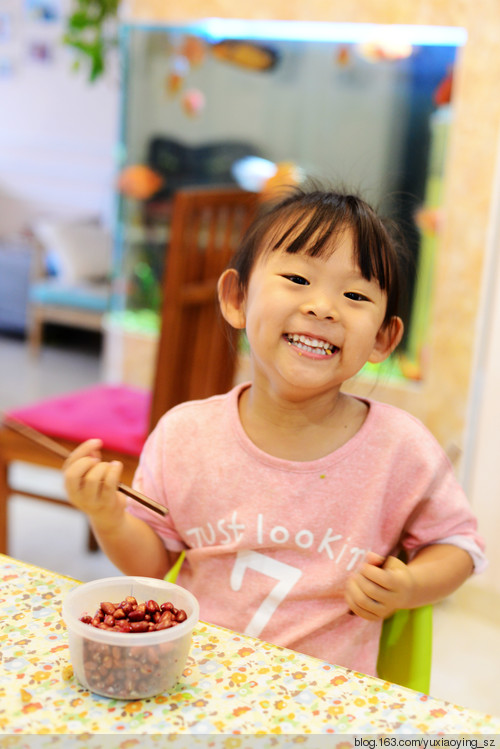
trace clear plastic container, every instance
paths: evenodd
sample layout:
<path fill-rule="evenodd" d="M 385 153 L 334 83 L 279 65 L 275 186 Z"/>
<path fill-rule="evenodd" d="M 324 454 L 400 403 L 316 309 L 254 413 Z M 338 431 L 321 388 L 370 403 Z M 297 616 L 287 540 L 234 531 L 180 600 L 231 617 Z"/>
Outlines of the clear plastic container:
<path fill-rule="evenodd" d="M 97 580 L 77 586 L 64 598 L 62 611 L 68 631 L 70 655 L 76 679 L 86 688 L 101 695 L 122 699 L 139 699 L 153 696 L 171 689 L 176 685 L 185 666 L 191 643 L 192 631 L 199 618 L 199 604 L 192 594 L 178 585 L 157 579 L 142 577 L 113 577 Z M 139 604 L 154 600 L 159 603 L 171 602 L 176 609 L 183 609 L 187 615 L 187 619 L 168 629 L 141 633 L 127 633 L 101 629 L 79 621 L 85 613 L 93 617 L 102 602 L 120 603 L 128 596 L 134 596 Z"/>

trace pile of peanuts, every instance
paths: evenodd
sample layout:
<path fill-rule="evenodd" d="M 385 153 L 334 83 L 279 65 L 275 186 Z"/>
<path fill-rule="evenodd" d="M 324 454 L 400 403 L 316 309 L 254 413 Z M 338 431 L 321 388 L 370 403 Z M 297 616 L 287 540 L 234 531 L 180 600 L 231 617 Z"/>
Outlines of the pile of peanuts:
<path fill-rule="evenodd" d="M 133 632 L 141 633 L 166 629 L 174 626 L 187 619 L 187 613 L 182 609 L 176 609 L 171 602 L 159 604 L 154 600 L 149 600 L 145 603 L 138 604 L 134 596 L 127 596 L 121 603 L 102 602 L 93 617 L 87 614 L 79 618 L 84 623 L 89 624 L 97 628 L 127 633 Z"/>
<path fill-rule="evenodd" d="M 178 677 L 180 652 L 176 643 L 170 642 L 161 643 L 154 646 L 117 646 L 85 639 L 83 643 L 83 663 L 85 674 L 90 689 L 107 696 L 126 699 L 150 696 L 171 687 Z M 116 632 L 140 632 L 157 631 L 172 627 L 187 619 L 186 611 L 176 608 L 169 602 L 161 604 L 151 600 L 139 605 L 133 596 L 129 596 L 119 604 L 107 602 L 102 603 L 94 616 L 85 615 L 80 618 L 81 621 L 95 627 Z"/>

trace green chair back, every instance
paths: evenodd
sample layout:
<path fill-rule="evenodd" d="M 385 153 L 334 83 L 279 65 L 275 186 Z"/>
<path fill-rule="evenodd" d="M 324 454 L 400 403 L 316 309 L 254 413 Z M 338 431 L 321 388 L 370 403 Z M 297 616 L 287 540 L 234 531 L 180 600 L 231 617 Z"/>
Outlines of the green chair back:
<path fill-rule="evenodd" d="M 384 621 L 380 642 L 377 667 L 379 678 L 428 694 L 430 689 L 432 654 L 432 605 L 427 605 L 419 608 L 408 610 L 397 610 L 395 614 Z"/>
<path fill-rule="evenodd" d="M 177 579 L 179 572 L 185 557 L 185 553 L 186 552 L 182 551 L 178 559 L 174 565 L 170 569 L 165 576 L 164 580 L 168 582 L 175 583 Z"/>

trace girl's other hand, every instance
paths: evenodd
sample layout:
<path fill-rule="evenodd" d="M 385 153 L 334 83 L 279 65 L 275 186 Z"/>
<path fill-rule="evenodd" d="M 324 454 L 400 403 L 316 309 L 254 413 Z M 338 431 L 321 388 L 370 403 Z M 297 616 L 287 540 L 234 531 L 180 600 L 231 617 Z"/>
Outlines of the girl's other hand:
<path fill-rule="evenodd" d="M 386 619 L 399 609 L 408 608 L 414 586 L 413 576 L 408 566 L 396 557 L 390 556 L 386 558 L 369 551 L 363 565 L 360 570 L 352 575 L 347 581 L 345 599 L 351 611 L 358 616 L 370 620 Z"/>
<path fill-rule="evenodd" d="M 81 444 L 72 452 L 63 465 L 65 487 L 69 501 L 75 506 L 87 514 L 95 527 L 103 530 L 113 527 L 122 516 L 126 505 L 126 499 L 117 490 L 123 467 L 120 462 L 102 462 L 101 457 L 102 442 L 97 439 L 91 439 Z"/>

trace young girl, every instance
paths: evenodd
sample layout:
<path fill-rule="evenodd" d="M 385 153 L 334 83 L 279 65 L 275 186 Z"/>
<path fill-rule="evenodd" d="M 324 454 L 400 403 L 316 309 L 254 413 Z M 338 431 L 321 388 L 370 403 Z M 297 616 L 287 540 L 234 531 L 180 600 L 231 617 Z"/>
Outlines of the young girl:
<path fill-rule="evenodd" d="M 443 598 L 485 565 L 482 541 L 465 497 L 440 446 L 417 419 L 391 406 L 343 394 L 340 387 L 367 362 L 383 362 L 400 342 L 404 326 L 398 314 L 402 274 L 398 251 L 374 211 L 358 197 L 319 190 L 298 190 L 259 216 L 245 237 L 233 263 L 218 281 L 221 312 L 232 327 L 247 330 L 252 368 L 251 382 L 209 399 L 181 404 L 167 413 L 147 440 L 133 485 L 169 509 L 162 519 L 116 492 L 122 465 L 100 462 L 98 439 L 79 445 L 65 464 L 65 482 L 70 501 L 87 513 L 100 544 L 112 561 L 126 574 L 163 577 L 182 551 L 187 553 L 177 582 L 199 598 L 202 619 L 369 674 L 375 674 L 381 623 L 397 609 L 417 607 Z M 402 550 L 408 557 L 407 565 L 397 557 Z"/>

